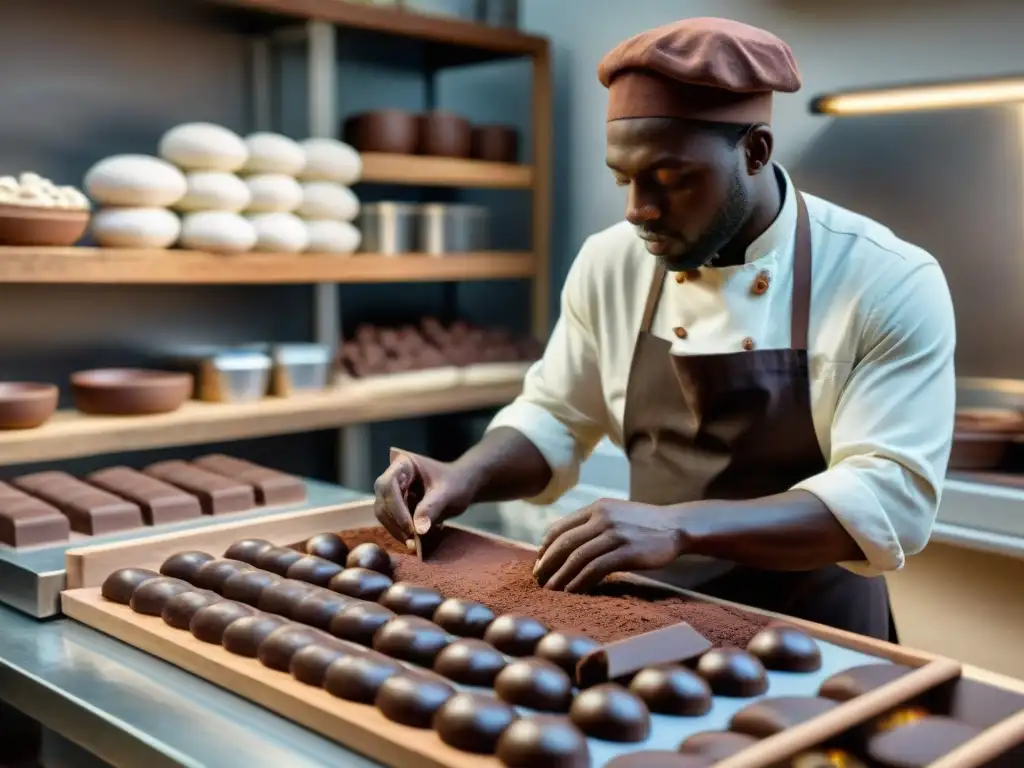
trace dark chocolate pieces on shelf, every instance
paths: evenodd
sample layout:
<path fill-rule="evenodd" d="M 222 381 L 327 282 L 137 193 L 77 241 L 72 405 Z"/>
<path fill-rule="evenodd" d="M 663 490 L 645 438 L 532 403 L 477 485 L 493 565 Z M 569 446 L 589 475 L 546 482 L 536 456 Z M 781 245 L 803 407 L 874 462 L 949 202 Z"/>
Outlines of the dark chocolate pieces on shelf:
<path fill-rule="evenodd" d="M 313 585 L 290 579 L 283 579 L 265 588 L 261 593 L 257 607 L 262 611 L 282 616 L 286 618 L 294 618 L 295 612 L 303 600 L 313 595 L 316 589 Z"/>
<path fill-rule="evenodd" d="M 174 628 L 187 631 L 195 614 L 202 608 L 223 600 L 220 596 L 205 590 L 194 590 L 180 593 L 170 598 L 166 603 L 160 615 L 165 623 Z"/>
<path fill-rule="evenodd" d="M 263 506 L 276 506 L 301 503 L 306 499 L 306 485 L 300 478 L 275 470 L 257 465 L 244 460 L 222 454 L 212 454 L 195 459 L 194 466 L 250 486 L 254 490 L 256 503 Z"/>
<path fill-rule="evenodd" d="M 448 598 L 439 605 L 432 616 L 434 622 L 450 633 L 461 637 L 476 638 L 482 638 L 487 628 L 495 618 L 494 612 L 486 606 L 474 601 L 457 598 Z"/>
<path fill-rule="evenodd" d="M 507 768 L 590 768 L 590 753 L 585 736 L 568 718 L 548 715 L 536 715 L 517 719 L 507 727 L 498 740 L 495 752 L 497 756 Z"/>
<path fill-rule="evenodd" d="M 729 731 L 702 731 L 694 734 L 685 739 L 678 748 L 679 754 L 707 759 L 712 764 L 736 754 L 757 743 L 758 739 L 748 735 Z"/>
<path fill-rule="evenodd" d="M 190 632 L 196 639 L 212 644 L 221 645 L 225 632 L 235 621 L 255 614 L 255 610 L 249 606 L 232 601 L 224 600 L 199 609 L 193 617 L 189 627 Z"/>
<path fill-rule="evenodd" d="M 455 639 L 431 621 L 416 616 L 397 616 L 385 624 L 375 633 L 372 643 L 373 649 L 395 659 L 408 662 L 429 668 L 433 666 L 435 660 L 439 653 Z"/>
<path fill-rule="evenodd" d="M 484 755 L 493 755 L 500 736 L 518 716 L 512 706 L 489 695 L 461 692 L 450 697 L 436 712 L 433 719 L 433 727 L 439 738 L 446 744 L 462 751 Z"/>
<path fill-rule="evenodd" d="M 549 628 L 541 622 L 531 617 L 513 614 L 508 614 L 497 617 L 488 627 L 482 638 L 502 652 L 511 656 L 524 657 L 532 655 L 542 638 L 550 632 Z"/>
<path fill-rule="evenodd" d="M 164 561 L 160 568 L 160 573 L 168 577 L 177 578 L 192 584 L 196 584 L 198 571 L 205 564 L 215 559 L 212 555 L 199 551 L 186 551 L 172 555 Z"/>
<path fill-rule="evenodd" d="M 645 741 L 650 734 L 651 722 L 650 714 L 642 699 L 616 683 L 603 683 L 580 692 L 573 699 L 569 712 L 571 720 L 585 733 L 592 737 L 608 741 L 634 743 Z"/>
<path fill-rule="evenodd" d="M 702 655 L 697 663 L 697 671 L 707 682 L 715 695 L 746 698 L 762 695 L 767 691 L 768 683 L 766 671 L 760 661 L 749 653 L 733 648 L 716 648 Z"/>
<path fill-rule="evenodd" d="M 434 671 L 459 684 L 483 687 L 492 687 L 499 673 L 508 665 L 505 656 L 487 642 L 474 638 L 460 638 L 443 649 L 436 658 L 433 667 Z"/>
<path fill-rule="evenodd" d="M 198 499 L 193 495 L 183 491 L 177 487 L 128 467 L 116 466 L 93 472 L 85 478 L 89 483 L 135 503 L 140 506 L 146 525 L 159 525 L 176 523 L 202 516 L 202 509 Z"/>
<path fill-rule="evenodd" d="M 431 619 L 438 608 L 444 601 L 444 597 L 436 590 L 404 582 L 396 582 L 377 598 L 377 602 L 397 614 L 418 616 L 422 618 Z"/>
<path fill-rule="evenodd" d="M 389 554 L 380 546 L 371 542 L 367 542 L 358 545 L 351 550 L 345 558 L 345 568 L 358 568 L 378 572 L 390 578 L 393 574 L 393 564 Z"/>
<path fill-rule="evenodd" d="M 909 666 L 892 663 L 879 663 L 858 666 L 838 672 L 825 680 L 821 685 L 818 692 L 820 696 L 842 702 L 852 699 L 892 682 L 914 670 Z"/>
<path fill-rule="evenodd" d="M 253 565 L 257 565 L 257 559 L 260 554 L 266 550 L 275 546 L 270 542 L 262 539 L 251 538 L 238 541 L 231 545 L 225 552 L 223 556 L 226 559 L 233 559 Z"/>
<path fill-rule="evenodd" d="M 89 535 L 98 536 L 142 527 L 144 523 L 141 509 L 138 505 L 106 491 L 86 483 L 62 471 L 43 471 L 15 478 L 11 483 L 19 489 L 46 502 L 59 510 L 67 517 L 72 531 Z"/>
<path fill-rule="evenodd" d="M 793 758 L 788 768 L 868 768 L 866 764 L 844 750 L 830 749 L 825 751 L 815 750 L 802 753 Z"/>
<path fill-rule="evenodd" d="M 584 656 L 577 665 L 577 681 L 581 687 L 589 687 L 598 683 L 619 680 L 650 666 L 669 663 L 680 663 L 694 659 L 709 651 L 712 646 L 711 642 L 684 621 L 649 632 L 625 638 L 599 647 Z"/>
<path fill-rule="evenodd" d="M 395 618 L 395 614 L 389 610 L 375 603 L 358 601 L 343 607 L 331 621 L 327 629 L 332 635 L 361 645 L 370 646 L 377 631 L 388 622 Z"/>
<path fill-rule="evenodd" d="M 756 634 L 747 645 L 747 651 L 760 660 L 766 669 L 787 672 L 800 672 L 807 673 L 819 670 L 822 664 L 821 653 L 816 641 L 807 633 L 794 627 L 783 625 L 773 625 Z"/>
<path fill-rule="evenodd" d="M 164 577 L 159 577 L 145 581 L 133 591 L 129 605 L 137 613 L 154 616 L 160 616 L 169 600 L 176 595 L 186 592 L 193 591 L 194 587 L 190 584 L 179 579 Z"/>
<path fill-rule="evenodd" d="M 281 582 L 281 577 L 265 571 L 255 569 L 235 573 L 227 578 L 223 583 L 220 591 L 223 597 L 257 607 L 262 594 L 267 588 Z"/>
<path fill-rule="evenodd" d="M 711 688 L 704 679 L 688 668 L 678 665 L 661 665 L 643 669 L 630 680 L 629 689 L 643 700 L 651 712 L 668 715 L 691 717 L 696 717 L 709 713 L 713 703 Z"/>
<path fill-rule="evenodd" d="M 402 668 L 398 663 L 382 654 L 376 653 L 346 656 L 336 661 L 329 666 L 325 675 L 324 688 L 333 695 L 346 700 L 366 704 L 372 704 L 379 689 L 388 678 L 401 672 Z"/>
<path fill-rule="evenodd" d="M 336 661 L 346 656 L 351 655 L 353 651 L 339 643 L 329 643 L 324 642 L 306 645 L 297 651 L 291 658 L 289 670 L 293 677 L 300 682 L 318 687 L 323 686 L 328 668 Z"/>
<path fill-rule="evenodd" d="M 759 738 L 766 738 L 823 714 L 838 706 L 837 702 L 825 698 L 805 696 L 764 698 L 746 707 L 735 714 L 730 721 L 730 730 Z"/>
<path fill-rule="evenodd" d="M 866 755 L 880 768 L 923 768 L 981 733 L 980 729 L 947 717 L 931 716 L 875 735 L 867 741 Z"/>
<path fill-rule="evenodd" d="M 119 569 L 107 576 L 101 587 L 101 594 L 104 598 L 121 604 L 128 605 L 136 588 L 147 581 L 161 576 L 153 570 L 127 567 Z"/>
<path fill-rule="evenodd" d="M 374 699 L 374 704 L 381 713 L 390 720 L 407 726 L 424 729 L 430 728 L 435 714 L 455 693 L 454 688 L 438 676 L 420 672 L 405 672 L 391 676 L 381 684 Z"/>
<path fill-rule="evenodd" d="M 320 557 L 310 555 L 306 555 L 297 560 L 289 566 L 285 574 L 287 578 L 301 581 L 323 587 L 327 587 L 333 577 L 342 572 L 342 567 L 336 563 Z"/>
<path fill-rule="evenodd" d="M 564 713 L 568 712 L 573 698 L 573 687 L 568 675 L 559 667 L 543 659 L 530 658 L 513 660 L 497 676 L 494 682 L 494 690 L 501 699 L 511 704 L 539 711 Z"/>
<path fill-rule="evenodd" d="M 261 663 L 268 668 L 280 671 L 289 671 L 292 658 L 298 651 L 307 646 L 320 642 L 321 638 L 313 629 L 293 624 L 286 624 L 269 635 L 259 646 L 257 656 Z"/>
<path fill-rule="evenodd" d="M 349 567 L 334 576 L 329 583 L 329 588 L 333 591 L 358 599 L 370 601 L 375 601 L 391 587 L 393 582 L 389 577 L 377 571 L 356 567 Z"/>
<path fill-rule="evenodd" d="M 255 556 L 254 566 L 283 577 L 292 565 L 302 559 L 303 555 L 294 549 L 278 546 L 273 546 L 260 550 Z"/>
<path fill-rule="evenodd" d="M 6 483 L 0 482 L 0 543 L 13 547 L 21 548 L 68 541 L 70 533 L 69 519 L 56 507 Z"/>
<path fill-rule="evenodd" d="M 295 607 L 291 617 L 297 622 L 311 626 L 318 629 L 327 631 L 335 618 L 346 608 L 356 602 L 352 599 L 326 590 L 321 591 L 315 590 Z"/>
<path fill-rule="evenodd" d="M 203 563 L 196 572 L 194 583 L 198 587 L 211 590 L 220 593 L 225 582 L 231 577 L 237 574 L 253 570 L 253 566 L 243 562 L 225 559 L 216 559 Z"/>
<path fill-rule="evenodd" d="M 541 639 L 534 651 L 535 655 L 558 665 L 575 681 L 577 666 L 582 659 L 600 647 L 598 643 L 581 633 L 556 631 L 548 634 Z"/>
<path fill-rule="evenodd" d="M 180 460 L 169 460 L 150 465 L 144 469 L 144 473 L 193 494 L 200 501 L 204 515 L 214 515 L 252 510 L 256 506 L 255 495 L 252 486 L 214 473 Z"/>
<path fill-rule="evenodd" d="M 321 558 L 345 567 L 346 559 L 349 553 L 348 547 L 341 537 L 334 533 L 321 533 L 310 538 L 303 544 L 303 549 L 306 554 Z"/>
<path fill-rule="evenodd" d="M 261 613 L 240 618 L 229 625 L 223 633 L 221 642 L 224 648 L 234 654 L 255 658 L 262 643 L 272 633 L 287 624 L 286 620 L 280 617 Z"/>

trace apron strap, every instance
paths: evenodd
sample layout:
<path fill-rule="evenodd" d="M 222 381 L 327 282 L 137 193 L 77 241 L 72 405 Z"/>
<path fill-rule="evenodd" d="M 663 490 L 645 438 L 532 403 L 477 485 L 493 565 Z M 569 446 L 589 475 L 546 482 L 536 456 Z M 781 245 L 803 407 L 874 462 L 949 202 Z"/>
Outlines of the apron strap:
<path fill-rule="evenodd" d="M 647 299 L 640 329 L 640 333 L 649 333 L 651 328 L 653 318 L 659 302 L 667 272 L 665 266 L 659 261 L 657 265 Z"/>
<path fill-rule="evenodd" d="M 801 192 L 796 191 L 798 212 L 795 239 L 792 293 L 791 326 L 791 349 L 806 350 L 808 346 L 809 320 L 811 297 L 812 267 L 812 250 L 809 217 L 804 197 Z"/>

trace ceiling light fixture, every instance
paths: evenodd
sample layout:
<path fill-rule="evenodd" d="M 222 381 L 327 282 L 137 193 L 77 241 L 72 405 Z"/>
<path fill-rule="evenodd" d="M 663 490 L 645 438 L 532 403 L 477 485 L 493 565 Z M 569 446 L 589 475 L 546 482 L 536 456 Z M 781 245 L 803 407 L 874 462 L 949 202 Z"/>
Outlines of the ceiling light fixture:
<path fill-rule="evenodd" d="M 827 94 L 814 99 L 811 104 L 811 113 L 845 116 L 917 111 L 974 108 L 1024 101 L 1024 77 L 1017 76 L 1012 78 L 990 79 L 981 81 L 894 87 Z"/>

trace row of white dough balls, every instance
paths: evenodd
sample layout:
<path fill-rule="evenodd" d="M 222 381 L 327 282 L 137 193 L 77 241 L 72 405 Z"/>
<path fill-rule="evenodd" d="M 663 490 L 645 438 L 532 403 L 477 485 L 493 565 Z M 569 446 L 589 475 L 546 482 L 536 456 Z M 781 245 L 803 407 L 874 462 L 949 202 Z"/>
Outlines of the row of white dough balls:
<path fill-rule="evenodd" d="M 230 172 L 204 170 L 185 173 L 162 159 L 141 155 L 117 155 L 99 161 L 86 174 L 84 184 L 87 192 L 92 199 L 105 206 L 148 208 L 174 208 L 182 212 L 209 211 L 264 213 L 295 213 L 310 219 L 354 220 L 359 213 L 359 200 L 348 187 L 334 181 L 308 181 L 301 183 L 290 176 L 277 173 L 261 173 L 241 178 Z"/>
<path fill-rule="evenodd" d="M 245 216 L 229 211 L 203 211 L 188 213 L 182 218 L 163 208 L 104 208 L 95 213 L 92 219 L 92 233 L 98 244 L 103 247 L 124 248 L 165 249 L 177 244 L 183 248 L 224 254 L 256 251 L 282 253 L 296 253 L 305 252 L 342 254 L 356 251 L 361 241 L 361 232 L 350 222 L 326 219 L 304 220 L 288 212 L 257 213 Z"/>

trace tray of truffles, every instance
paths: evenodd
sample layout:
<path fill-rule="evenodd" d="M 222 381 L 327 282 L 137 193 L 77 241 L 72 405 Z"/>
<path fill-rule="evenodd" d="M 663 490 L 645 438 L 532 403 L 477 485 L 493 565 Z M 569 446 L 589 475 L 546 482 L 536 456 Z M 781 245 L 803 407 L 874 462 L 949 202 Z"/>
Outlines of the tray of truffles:
<path fill-rule="evenodd" d="M 81 549 L 80 586 L 62 595 L 66 614 L 230 690 L 387 765 L 550 767 L 644 766 L 794 768 L 927 766 L 947 753 L 1005 755 L 1024 737 L 1023 696 L 961 678 L 959 664 L 804 623 L 794 623 L 624 575 L 607 581 L 592 594 L 578 595 L 542 590 L 532 581 L 533 549 L 451 525 L 423 560 L 373 525 L 372 503 L 356 502 L 342 509 L 311 514 L 302 531 L 330 522 L 320 533 L 302 539 L 283 527 L 268 535 L 196 530 L 169 545 L 138 542 L 100 557 Z M 904 728 L 925 728 L 923 742 Z M 991 763 L 970 760 L 955 764 L 960 768 Z"/>
<path fill-rule="evenodd" d="M 139 469 L 123 466 L 106 467 L 79 478 L 60 470 L 46 470 L 19 475 L 0 482 L 0 601 L 39 618 L 59 614 L 59 591 L 65 587 L 65 554 L 69 548 L 91 544 L 120 542 L 220 523 L 227 519 L 249 520 L 291 509 L 304 510 L 347 502 L 358 495 L 337 487 L 308 480 L 224 454 L 210 454 L 191 461 L 161 461 Z"/>
<path fill-rule="evenodd" d="M 357 327 L 353 336 L 341 344 L 338 361 L 339 383 L 345 386 L 369 386 L 376 392 L 453 388 L 460 385 L 487 385 L 521 381 L 530 365 L 542 355 L 543 347 L 532 339 L 518 337 L 503 329 L 483 329 L 458 321 L 446 326 L 435 318 L 426 318 L 418 325 L 406 325 L 395 328 L 364 324 Z"/>

